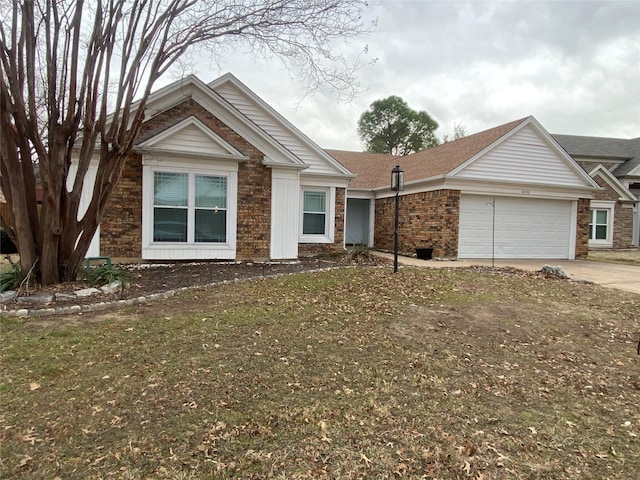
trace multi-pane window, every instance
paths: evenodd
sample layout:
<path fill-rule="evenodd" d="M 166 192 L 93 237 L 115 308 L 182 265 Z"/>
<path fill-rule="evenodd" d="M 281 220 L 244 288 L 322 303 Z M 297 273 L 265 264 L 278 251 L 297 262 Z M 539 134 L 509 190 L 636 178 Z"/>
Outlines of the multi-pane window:
<path fill-rule="evenodd" d="M 609 210 L 593 209 L 591 211 L 591 217 L 589 227 L 589 236 L 590 240 L 607 240 L 608 232 L 608 222 Z"/>
<path fill-rule="evenodd" d="M 179 242 L 183 243 L 202 242 L 226 242 L 227 234 L 227 177 L 197 175 L 182 173 L 154 172 L 153 229 L 153 242 Z"/>
<path fill-rule="evenodd" d="M 303 199 L 303 235 L 322 235 L 326 234 L 326 220 L 327 216 L 326 205 L 326 192 L 316 191 L 305 191 Z"/>

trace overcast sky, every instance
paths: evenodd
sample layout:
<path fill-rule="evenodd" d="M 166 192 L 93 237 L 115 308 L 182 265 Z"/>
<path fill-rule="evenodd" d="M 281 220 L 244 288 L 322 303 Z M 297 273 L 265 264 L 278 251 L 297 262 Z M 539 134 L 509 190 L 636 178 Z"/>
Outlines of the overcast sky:
<path fill-rule="evenodd" d="M 304 85 L 294 81 L 280 63 L 257 61 L 246 55 L 236 54 L 223 63 L 219 71 L 194 71 L 206 82 L 228 71 L 232 73 L 321 147 L 361 151 L 362 145 L 357 133 L 357 120 L 373 101 L 392 95 L 401 96 L 415 110 L 426 110 L 439 123 L 438 136 L 451 135 L 455 123 L 462 124 L 469 135 L 531 114 L 551 133 L 632 138 L 640 136 L 640 0 L 616 1 L 490 1 L 482 2 L 407 0 L 371 1 L 365 16 L 366 21 L 377 19 L 378 25 L 373 33 L 342 46 L 345 56 L 353 56 L 368 45 L 367 61 L 377 58 L 377 62 L 359 70 L 359 80 L 364 91 L 350 103 L 339 102 L 335 93 L 322 91 L 304 99 Z"/>

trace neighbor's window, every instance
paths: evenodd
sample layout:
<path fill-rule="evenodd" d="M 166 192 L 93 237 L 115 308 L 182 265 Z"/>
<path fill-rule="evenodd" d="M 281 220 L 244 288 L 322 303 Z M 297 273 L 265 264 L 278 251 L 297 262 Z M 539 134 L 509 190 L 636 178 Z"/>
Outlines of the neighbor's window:
<path fill-rule="evenodd" d="M 303 235 L 322 235 L 326 234 L 326 219 L 327 215 L 326 208 L 326 192 L 312 191 L 305 191 L 303 201 Z"/>
<path fill-rule="evenodd" d="M 177 242 L 181 243 L 204 242 L 226 242 L 227 208 L 227 178 L 180 173 L 160 172 L 154 172 L 153 242 Z"/>
<path fill-rule="evenodd" d="M 590 240 L 608 240 L 608 223 L 609 211 L 602 209 L 592 209 L 591 212 L 591 217 L 589 227 L 589 236 Z"/>

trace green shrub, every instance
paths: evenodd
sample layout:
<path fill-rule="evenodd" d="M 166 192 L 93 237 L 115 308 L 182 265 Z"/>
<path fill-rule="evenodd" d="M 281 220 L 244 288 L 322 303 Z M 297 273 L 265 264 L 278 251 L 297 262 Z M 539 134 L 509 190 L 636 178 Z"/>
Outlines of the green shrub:
<path fill-rule="evenodd" d="M 20 284 L 23 278 L 19 262 L 18 264 L 13 264 L 11 270 L 0 272 L 0 293 L 8 290 L 15 290 Z"/>
<path fill-rule="evenodd" d="M 130 276 L 129 272 L 120 268 L 110 265 L 104 265 L 102 266 L 91 267 L 85 271 L 84 278 L 89 285 L 96 287 L 105 285 L 118 280 L 124 285 L 128 284 L 130 280 Z"/>

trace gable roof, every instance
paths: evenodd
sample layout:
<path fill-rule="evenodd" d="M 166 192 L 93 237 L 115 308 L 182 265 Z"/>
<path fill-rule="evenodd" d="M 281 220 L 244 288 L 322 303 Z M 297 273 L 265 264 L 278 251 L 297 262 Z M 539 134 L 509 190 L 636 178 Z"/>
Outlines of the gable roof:
<path fill-rule="evenodd" d="M 592 169 L 589 173 L 592 178 L 599 177 L 611 187 L 619 196 L 619 200 L 624 201 L 630 201 L 637 202 L 638 199 L 623 185 L 620 182 L 608 169 L 601 164 Z"/>
<path fill-rule="evenodd" d="M 245 116 L 299 159 L 308 167 L 304 174 L 310 174 L 336 176 L 350 178 L 354 176 L 351 172 L 327 153 L 308 137 L 257 95 L 231 73 L 227 73 L 207 84 L 209 87 Z M 272 158 L 269 163 L 277 166 L 279 159 Z"/>
<path fill-rule="evenodd" d="M 139 151 L 151 153 L 178 153 L 183 156 L 193 156 L 223 158 L 240 161 L 249 159 L 221 137 L 211 130 L 197 118 L 190 116 L 140 142 L 136 148 Z"/>
<path fill-rule="evenodd" d="M 402 157 L 364 152 L 348 152 L 337 150 L 327 150 L 337 159 L 359 176 L 351 183 L 350 188 L 380 190 L 390 188 L 390 173 L 393 166 L 399 163 L 404 171 L 405 186 L 434 180 L 459 179 L 486 181 L 511 181 L 524 171 L 522 182 L 577 188 L 597 189 L 597 184 L 547 132 L 533 117 L 529 116 L 419 152 Z"/>
<path fill-rule="evenodd" d="M 384 154 L 375 154 L 368 152 L 348 152 L 336 150 L 327 150 L 330 154 L 358 176 L 350 185 L 354 188 L 380 188 L 389 186 L 391 169 L 400 161 L 404 172 L 405 184 L 412 181 L 442 176 L 450 172 L 492 145 L 510 131 L 531 117 L 527 117 L 471 135 L 425 150 L 405 156 L 396 156 Z"/>
<path fill-rule="evenodd" d="M 313 166 L 327 166 L 319 172 L 308 171 L 309 174 L 321 174 L 346 180 L 352 178 L 353 174 L 331 157 L 256 95 L 231 74 L 227 74 L 207 85 L 194 75 L 189 75 L 150 94 L 146 106 L 146 119 L 151 118 L 191 98 L 239 134 L 264 154 L 263 165 L 304 170 L 312 170 Z M 231 87 L 241 100 L 248 101 L 259 108 L 260 116 L 252 115 L 237 102 L 237 98 L 225 91 L 224 86 Z M 268 124 L 274 124 L 286 127 L 277 132 L 264 127 Z M 311 157 L 304 158 L 300 151 L 311 152 Z M 307 162 L 308 158 L 313 158 L 314 162 Z"/>
<path fill-rule="evenodd" d="M 569 135 L 553 134 L 554 139 L 571 155 L 574 157 L 617 160 L 623 162 L 612 172 L 618 177 L 631 174 L 640 175 L 640 137 L 631 139 Z"/>

